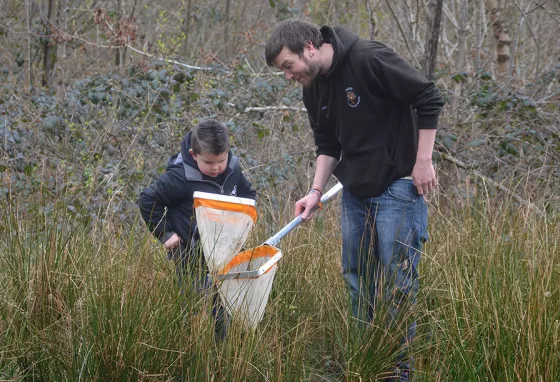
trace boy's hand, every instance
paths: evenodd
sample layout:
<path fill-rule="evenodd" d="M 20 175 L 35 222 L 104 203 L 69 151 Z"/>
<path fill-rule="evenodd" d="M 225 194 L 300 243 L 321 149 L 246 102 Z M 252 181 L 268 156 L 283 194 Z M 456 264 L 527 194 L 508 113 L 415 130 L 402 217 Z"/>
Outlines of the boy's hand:
<path fill-rule="evenodd" d="M 295 209 L 295 215 L 296 217 L 302 214 L 302 220 L 305 221 L 310 219 L 314 216 L 311 212 L 312 209 L 319 204 L 320 200 L 320 196 L 314 193 L 310 193 L 296 202 Z"/>
<path fill-rule="evenodd" d="M 180 237 L 175 233 L 164 243 L 164 247 L 168 250 L 170 250 L 179 246 L 182 241 Z"/>

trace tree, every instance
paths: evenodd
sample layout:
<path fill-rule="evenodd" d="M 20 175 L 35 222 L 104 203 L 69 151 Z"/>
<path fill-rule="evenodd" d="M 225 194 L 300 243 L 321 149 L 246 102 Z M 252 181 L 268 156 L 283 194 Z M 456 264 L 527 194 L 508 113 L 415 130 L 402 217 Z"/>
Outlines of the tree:
<path fill-rule="evenodd" d="M 369 19 L 369 29 L 370 39 L 374 40 L 377 31 L 376 30 L 376 25 L 377 23 L 375 17 L 375 10 L 373 2 L 373 0 L 367 0 L 366 5 L 368 13 Z"/>
<path fill-rule="evenodd" d="M 26 90 L 29 90 L 31 85 L 32 80 L 31 65 L 31 16 L 31 7 L 30 0 L 25 0 L 25 16 L 27 33 L 26 34 L 25 60 L 24 67 L 24 85 Z"/>
<path fill-rule="evenodd" d="M 507 27 L 502 19 L 501 14 L 502 9 L 499 5 L 497 0 L 486 0 L 486 7 L 491 19 L 494 36 L 497 41 L 497 61 L 498 77 L 502 78 L 507 74 L 510 63 L 510 47 L 511 41 Z"/>
<path fill-rule="evenodd" d="M 44 37 L 41 44 L 43 53 L 43 63 L 42 86 L 52 89 L 54 70 L 57 58 L 57 46 L 53 39 L 50 37 L 56 29 L 55 16 L 54 18 L 55 8 L 55 0 L 48 0 L 47 7 L 46 17 L 43 23 L 44 25 Z"/>
<path fill-rule="evenodd" d="M 434 76 L 435 67 L 437 59 L 437 54 L 442 14 L 443 0 L 430 0 L 429 6 L 428 25 L 428 29 L 426 35 L 426 39 L 423 68 L 425 76 L 429 79 L 432 80 Z"/>

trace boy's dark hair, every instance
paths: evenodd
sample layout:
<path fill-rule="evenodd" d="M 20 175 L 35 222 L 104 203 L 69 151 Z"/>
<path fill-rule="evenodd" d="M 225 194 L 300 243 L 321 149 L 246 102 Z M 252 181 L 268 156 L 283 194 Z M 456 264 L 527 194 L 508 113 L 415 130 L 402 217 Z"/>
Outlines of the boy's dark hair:
<path fill-rule="evenodd" d="M 215 155 L 219 155 L 229 151 L 229 135 L 227 126 L 219 121 L 212 119 L 208 119 L 199 123 L 192 129 L 191 140 L 191 148 L 196 155 L 203 153 L 209 153 Z"/>
<path fill-rule="evenodd" d="M 265 51 L 265 57 L 267 65 L 274 66 L 274 61 L 280 53 L 284 47 L 297 54 L 302 57 L 306 41 L 311 42 L 315 48 L 321 47 L 324 41 L 322 35 L 318 26 L 301 20 L 290 19 L 281 22 L 277 24 L 266 44 Z"/>

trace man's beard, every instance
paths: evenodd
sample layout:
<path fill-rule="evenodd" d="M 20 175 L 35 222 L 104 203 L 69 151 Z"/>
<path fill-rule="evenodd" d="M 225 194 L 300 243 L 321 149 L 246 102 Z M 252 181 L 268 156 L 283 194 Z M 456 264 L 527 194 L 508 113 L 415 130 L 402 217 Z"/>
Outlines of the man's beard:
<path fill-rule="evenodd" d="M 306 87 L 311 86 L 316 78 L 320 74 L 321 70 L 320 64 L 318 62 L 307 60 L 307 59 L 304 55 L 303 60 L 307 65 L 307 69 L 304 72 L 305 76 L 309 78 L 310 82 L 306 85 L 303 85 Z"/>

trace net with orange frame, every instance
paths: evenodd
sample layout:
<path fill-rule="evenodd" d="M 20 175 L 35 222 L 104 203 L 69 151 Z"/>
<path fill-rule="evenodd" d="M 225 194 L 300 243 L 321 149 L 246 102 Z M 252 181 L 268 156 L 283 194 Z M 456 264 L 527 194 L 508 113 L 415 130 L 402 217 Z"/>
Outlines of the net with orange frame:
<path fill-rule="evenodd" d="M 262 245 L 253 249 L 239 253 L 230 262 L 219 274 L 220 281 L 219 294 L 229 314 L 235 319 L 242 322 L 245 327 L 254 328 L 262 320 L 277 268 L 277 264 L 282 256 L 280 249 L 267 245 Z"/>
<path fill-rule="evenodd" d="M 222 302 L 231 316 L 249 329 L 255 328 L 262 319 L 279 261 L 282 257 L 282 253 L 276 246 L 283 237 L 302 222 L 301 216 L 297 217 L 262 245 L 250 250 L 239 253 L 257 217 L 254 200 L 215 194 L 195 192 L 193 196 L 197 223 L 205 259 L 211 273 L 212 279 L 216 282 Z M 322 196 L 320 203 L 325 203 L 343 188 L 339 183 Z"/>
<path fill-rule="evenodd" d="M 201 243 L 206 261 L 210 272 L 218 272 L 223 269 L 240 250 L 245 242 L 250 231 L 256 221 L 257 215 L 254 200 L 230 196 L 199 192 L 195 192 L 193 196 L 197 224 L 201 239 Z"/>

